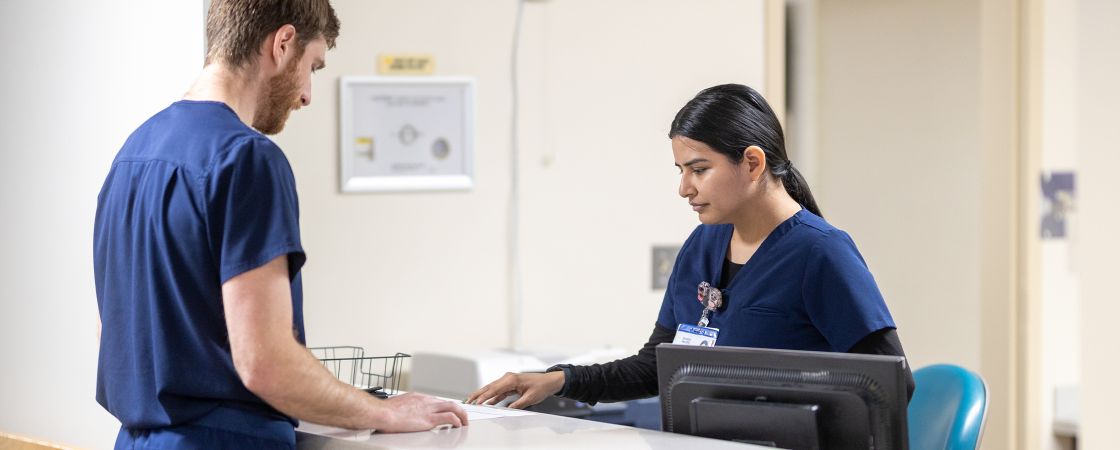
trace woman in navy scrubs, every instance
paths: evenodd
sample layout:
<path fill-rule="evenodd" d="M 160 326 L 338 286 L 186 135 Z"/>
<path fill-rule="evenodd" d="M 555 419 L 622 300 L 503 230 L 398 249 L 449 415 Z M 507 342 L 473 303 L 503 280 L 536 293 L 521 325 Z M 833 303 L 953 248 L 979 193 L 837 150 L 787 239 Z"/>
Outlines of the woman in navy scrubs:
<path fill-rule="evenodd" d="M 679 325 L 707 322 L 706 327 L 719 329 L 715 345 L 895 355 L 904 356 L 895 325 L 871 273 L 849 235 L 825 222 L 805 180 L 786 155 L 781 125 L 764 98 L 748 86 L 729 84 L 705 89 L 683 107 L 674 118 L 669 134 L 676 166 L 681 172 L 679 195 L 687 200 L 701 222 L 684 244 L 675 263 L 652 335 L 646 345 L 634 356 L 604 364 L 585 366 L 557 365 L 545 373 L 510 373 L 471 394 L 467 403 L 495 403 L 514 393 L 522 396 L 510 406 L 520 408 L 535 404 L 552 394 L 590 403 L 634 399 L 658 395 L 655 346 L 673 341 Z M 698 301 L 698 292 L 704 284 L 722 293 L 722 305 L 705 313 L 705 305 Z M 908 376 L 908 392 L 913 393 L 913 378 Z"/>

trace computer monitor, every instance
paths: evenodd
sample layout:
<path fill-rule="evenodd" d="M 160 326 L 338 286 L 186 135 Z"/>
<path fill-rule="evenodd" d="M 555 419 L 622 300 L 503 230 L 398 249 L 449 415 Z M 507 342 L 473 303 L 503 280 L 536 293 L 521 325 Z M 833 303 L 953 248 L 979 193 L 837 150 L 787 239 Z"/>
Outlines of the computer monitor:
<path fill-rule="evenodd" d="M 663 431 L 794 449 L 847 450 L 904 450 L 908 449 L 906 366 L 905 357 L 892 356 L 729 347 L 703 347 L 663 344 L 656 348 Z"/>

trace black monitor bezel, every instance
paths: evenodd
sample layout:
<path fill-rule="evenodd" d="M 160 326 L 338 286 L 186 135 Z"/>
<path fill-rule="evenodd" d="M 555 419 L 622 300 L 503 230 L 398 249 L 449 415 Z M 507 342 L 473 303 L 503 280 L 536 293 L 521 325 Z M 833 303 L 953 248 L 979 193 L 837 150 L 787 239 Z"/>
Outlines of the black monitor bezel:
<path fill-rule="evenodd" d="M 905 357 L 897 356 L 738 347 L 703 347 L 669 344 L 661 344 L 656 349 L 659 393 L 661 397 L 662 430 L 690 434 L 688 427 L 680 427 L 681 423 L 688 420 L 677 415 L 675 425 L 671 407 L 671 383 L 682 367 L 690 364 L 694 366 L 733 367 L 819 372 L 823 371 L 864 374 L 879 383 L 887 397 L 885 414 L 889 421 L 888 442 L 881 442 L 877 448 L 908 449 L 906 373 L 907 365 Z"/>

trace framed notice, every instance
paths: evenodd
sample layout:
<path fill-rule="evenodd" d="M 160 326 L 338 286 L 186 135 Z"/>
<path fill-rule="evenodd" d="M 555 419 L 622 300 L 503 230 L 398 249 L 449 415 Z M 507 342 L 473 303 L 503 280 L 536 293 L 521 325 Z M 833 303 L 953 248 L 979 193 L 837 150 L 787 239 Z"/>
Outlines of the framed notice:
<path fill-rule="evenodd" d="M 340 137 L 341 191 L 348 192 L 420 191 L 427 190 L 465 190 L 473 188 L 475 86 L 473 78 L 457 77 L 343 77 L 340 81 Z"/>

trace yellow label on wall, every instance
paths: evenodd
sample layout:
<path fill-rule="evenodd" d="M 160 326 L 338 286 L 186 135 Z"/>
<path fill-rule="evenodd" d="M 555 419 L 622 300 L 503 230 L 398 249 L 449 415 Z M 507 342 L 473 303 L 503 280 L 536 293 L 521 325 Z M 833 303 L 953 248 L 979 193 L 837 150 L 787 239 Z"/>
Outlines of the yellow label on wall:
<path fill-rule="evenodd" d="M 384 75 L 427 75 L 433 73 L 434 67 L 434 58 L 428 54 L 390 54 L 379 56 L 378 73 Z"/>

